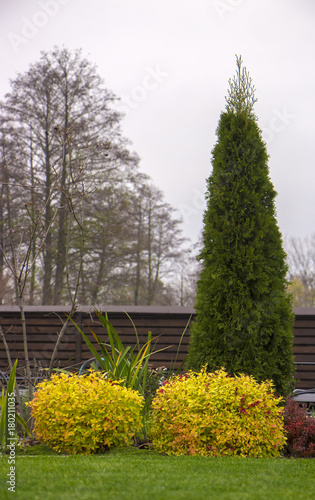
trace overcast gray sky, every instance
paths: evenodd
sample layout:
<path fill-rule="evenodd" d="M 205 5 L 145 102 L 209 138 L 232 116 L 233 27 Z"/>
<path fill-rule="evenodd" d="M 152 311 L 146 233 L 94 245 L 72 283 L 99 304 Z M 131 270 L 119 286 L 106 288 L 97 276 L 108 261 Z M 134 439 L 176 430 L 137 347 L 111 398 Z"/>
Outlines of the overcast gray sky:
<path fill-rule="evenodd" d="M 182 215 L 184 235 L 195 241 L 201 233 L 206 179 L 211 172 L 211 152 L 216 140 L 215 132 L 221 112 L 224 108 L 229 79 L 235 74 L 235 54 L 241 55 L 254 83 L 258 100 L 255 109 L 268 148 L 270 175 L 278 195 L 276 203 L 278 222 L 284 237 L 296 236 L 303 237 L 315 233 L 315 169 L 314 160 L 315 72 L 314 61 L 315 39 L 315 0 L 0 0 L 0 98 L 10 89 L 9 79 L 14 78 L 17 72 L 27 71 L 30 64 L 39 60 L 41 50 L 51 50 L 55 44 L 69 49 L 82 48 L 84 57 L 95 63 L 108 88 L 121 98 L 119 106 L 126 114 L 122 124 L 123 134 L 134 143 L 132 148 L 141 157 L 141 170 L 150 175 L 154 184 L 164 192 L 165 199 Z"/>

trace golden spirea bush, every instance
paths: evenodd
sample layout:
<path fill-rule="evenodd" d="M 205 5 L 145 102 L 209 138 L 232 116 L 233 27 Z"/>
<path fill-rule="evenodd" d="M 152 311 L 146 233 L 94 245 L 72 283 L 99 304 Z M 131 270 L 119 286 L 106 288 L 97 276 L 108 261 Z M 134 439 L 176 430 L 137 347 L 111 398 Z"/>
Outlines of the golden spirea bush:
<path fill-rule="evenodd" d="M 35 422 L 34 430 L 38 439 L 52 448 L 60 452 L 86 454 L 96 453 L 117 445 L 129 445 L 135 433 L 141 429 L 142 421 L 143 398 L 139 393 L 109 380 L 99 372 L 92 372 L 87 375 L 66 374 L 62 373 L 54 375 L 48 380 L 37 385 L 33 401 L 29 403 Z"/>
<path fill-rule="evenodd" d="M 233 377 L 229 376 L 224 369 L 209 374 L 204 370 L 199 373 L 188 372 L 185 376 L 178 376 L 172 379 L 158 390 L 152 405 L 151 422 L 151 434 L 152 440 L 157 450 L 166 454 L 183 455 L 187 454 L 209 456 L 234 455 L 254 457 L 278 457 L 286 441 L 283 422 L 283 410 L 277 405 L 283 400 L 274 394 L 272 382 L 257 383 L 252 377 L 241 374 Z"/>

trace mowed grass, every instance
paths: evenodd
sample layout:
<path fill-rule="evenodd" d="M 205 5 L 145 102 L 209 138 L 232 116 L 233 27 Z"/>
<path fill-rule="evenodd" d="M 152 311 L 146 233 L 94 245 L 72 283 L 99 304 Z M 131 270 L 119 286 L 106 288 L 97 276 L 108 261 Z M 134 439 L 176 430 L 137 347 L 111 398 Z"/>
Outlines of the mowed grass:
<path fill-rule="evenodd" d="M 0 499 L 13 498 L 27 500 L 88 500 L 92 499 L 121 500 L 207 500 L 211 499 L 242 500 L 272 500 L 276 499 L 291 500 L 310 500 L 315 498 L 315 459 L 255 459 L 231 457 L 214 458 L 189 456 L 178 457 L 161 455 L 152 451 L 130 448 L 126 449 L 115 449 L 103 455 L 85 456 L 59 456 L 54 455 L 32 456 L 16 456 L 16 493 L 7 490 L 8 456 L 0 457 Z"/>

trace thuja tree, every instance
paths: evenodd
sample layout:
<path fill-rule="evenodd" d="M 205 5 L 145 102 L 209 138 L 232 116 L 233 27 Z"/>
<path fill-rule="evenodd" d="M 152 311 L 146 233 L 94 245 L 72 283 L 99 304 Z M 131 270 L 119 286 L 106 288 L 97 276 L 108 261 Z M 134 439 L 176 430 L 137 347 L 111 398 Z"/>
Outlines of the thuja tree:
<path fill-rule="evenodd" d="M 197 371 L 206 364 L 209 371 L 224 366 L 230 374 L 243 373 L 254 376 L 257 381 L 272 379 L 278 394 L 286 395 L 292 389 L 294 368 L 292 347 L 293 341 L 293 319 L 291 299 L 287 292 L 285 254 L 275 212 L 275 191 L 269 177 L 268 156 L 253 109 L 256 99 L 251 79 L 239 56 L 236 76 L 230 81 L 226 109 L 221 115 L 217 131 L 217 142 L 212 153 L 213 170 L 207 182 L 207 207 L 204 217 L 203 246 L 200 256 L 202 269 L 197 287 L 196 308 L 196 318 L 191 330 L 191 339 L 188 356 L 189 367 Z"/>

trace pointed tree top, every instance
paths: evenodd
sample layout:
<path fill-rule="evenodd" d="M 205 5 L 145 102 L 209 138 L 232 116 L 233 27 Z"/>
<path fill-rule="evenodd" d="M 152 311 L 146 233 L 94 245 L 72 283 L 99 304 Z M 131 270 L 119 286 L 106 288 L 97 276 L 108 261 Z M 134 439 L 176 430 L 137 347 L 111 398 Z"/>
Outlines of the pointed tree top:
<path fill-rule="evenodd" d="M 250 77 L 246 67 L 242 67 L 243 62 L 241 56 L 236 55 L 236 59 L 237 69 L 236 74 L 233 79 L 229 79 L 228 97 L 225 98 L 227 103 L 226 107 L 228 112 L 240 113 L 245 111 L 248 115 L 251 114 L 253 115 L 253 111 L 254 105 L 257 100 L 255 97 L 255 88 L 252 82 L 252 78 Z"/>

